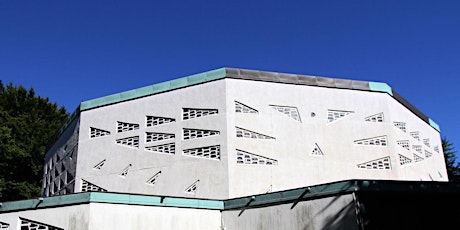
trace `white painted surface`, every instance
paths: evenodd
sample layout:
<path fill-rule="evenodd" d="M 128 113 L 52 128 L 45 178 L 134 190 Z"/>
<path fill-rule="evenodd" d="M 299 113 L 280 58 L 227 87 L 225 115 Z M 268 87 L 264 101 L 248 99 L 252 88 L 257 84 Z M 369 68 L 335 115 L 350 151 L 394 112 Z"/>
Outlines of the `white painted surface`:
<path fill-rule="evenodd" d="M 77 173 L 75 183 L 75 192 L 81 191 L 81 179 L 85 180 L 109 191 L 117 192 L 217 199 L 224 199 L 301 187 L 349 179 L 422 180 L 448 181 L 439 133 L 386 93 L 232 79 L 224 79 L 85 111 L 81 112 L 79 128 Z M 277 161 L 276 165 L 237 164 L 236 149 Z M 183 155 L 183 150 L 220 145 L 220 159 L 208 159 Z M 183 121 L 182 108 L 217 109 L 219 113 Z M 220 131 L 219 135 L 187 140 L 183 139 L 182 132 L 184 128 Z M 175 142 L 175 154 L 165 154 L 146 151 L 144 147 Z M 391 166 L 387 169 L 377 169 L 359 168 L 358 165 L 377 160 L 389 156 Z M 170 133 L 175 135 L 174 140 L 163 140 L 156 143 L 145 143 L 146 132 Z M 146 128 L 146 116 L 156 116 L 174 118 L 175 122 Z M 266 135 L 275 139 L 236 138 L 236 127 Z M 386 138 L 386 146 L 357 145 L 354 141 L 382 136 Z M 116 139 L 139 136 L 139 148 L 126 147 L 116 144 Z M 300 122 L 274 109 L 273 106 L 284 106 L 296 109 L 300 117 Z M 117 134 L 117 122 L 139 124 L 139 129 Z M 235 113 L 235 101 L 256 109 L 258 113 Z M 328 111 L 345 111 L 350 114 L 332 122 L 328 122 Z M 110 135 L 93 138 L 89 137 L 91 127 L 109 131 Z M 384 115 L 384 122 L 368 122 L 364 118 L 380 113 Z M 407 151 L 396 143 L 401 140 L 409 140 L 411 149 Z M 161 170 L 156 185 L 149 185 L 145 182 Z M 185 193 L 185 189 L 199 180 L 195 193 Z M 409 164 L 401 165 L 399 155 L 406 156 L 413 161 Z M 406 133 L 396 127 L 392 122 L 405 122 Z M 319 146 L 324 155 L 311 155 L 315 146 Z M 130 170 L 125 177 L 118 175 L 130 164 Z M 419 131 L 420 141 L 412 137 L 409 132 Z M 105 165 L 99 170 L 92 168 L 105 159 Z M 423 152 L 417 153 L 411 145 L 420 145 Z M 424 159 L 419 162 L 415 162 L 414 153 Z M 430 147 L 424 144 L 422 139 L 429 139 Z M 425 151 L 431 153 L 430 157 L 425 156 Z M 436 145 L 440 152 L 435 151 Z"/>

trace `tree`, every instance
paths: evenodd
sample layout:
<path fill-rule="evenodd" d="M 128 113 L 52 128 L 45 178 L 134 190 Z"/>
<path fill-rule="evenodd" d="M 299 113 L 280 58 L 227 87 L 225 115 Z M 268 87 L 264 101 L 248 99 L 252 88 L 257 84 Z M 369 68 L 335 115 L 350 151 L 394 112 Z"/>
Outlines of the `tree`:
<path fill-rule="evenodd" d="M 5 87 L 0 79 L 0 200 L 5 201 L 27 199 L 39 197 L 41 193 L 41 184 L 44 166 L 44 157 L 47 145 L 53 142 L 57 131 L 64 123 L 69 116 L 64 107 L 58 108 L 57 103 L 50 103 L 48 98 L 44 98 L 36 96 L 33 88 L 27 90 L 22 86 L 15 87 L 11 82 Z"/>
<path fill-rule="evenodd" d="M 453 144 L 445 137 L 443 138 L 442 139 L 442 146 L 445 158 L 445 161 L 448 174 L 449 181 L 453 181 L 456 182 L 460 181 L 460 163 L 456 161 L 456 151 L 454 148 Z"/>

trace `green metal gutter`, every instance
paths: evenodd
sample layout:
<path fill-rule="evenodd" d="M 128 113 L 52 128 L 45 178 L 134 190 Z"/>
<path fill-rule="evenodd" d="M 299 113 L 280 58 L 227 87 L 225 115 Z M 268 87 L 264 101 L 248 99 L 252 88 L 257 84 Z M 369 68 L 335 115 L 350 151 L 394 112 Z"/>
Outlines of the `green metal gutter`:
<path fill-rule="evenodd" d="M 385 83 L 375 82 L 369 82 L 369 87 L 371 91 L 379 92 L 383 92 L 387 93 L 392 96 L 393 96 L 392 90 L 390 86 Z"/>
<path fill-rule="evenodd" d="M 223 201 L 215 200 L 173 197 L 167 197 L 143 195 L 124 194 L 100 192 L 86 192 L 84 193 L 78 193 L 66 195 L 34 199 L 18 201 L 12 201 L 0 203 L 0 213 L 14 212 L 18 211 L 40 209 L 45 208 L 83 204 L 94 203 L 120 204 L 133 205 L 153 206 L 172 207 L 193 208 L 200 209 L 223 210 L 224 206 Z"/>
<path fill-rule="evenodd" d="M 91 192 L 90 202 L 101 203 L 121 204 L 136 205 L 158 206 L 169 207 L 181 207 L 188 208 L 207 209 L 211 209 L 222 210 L 224 206 L 223 205 L 223 201 L 214 200 L 210 200 L 191 198 L 166 197 L 156 196 L 137 195 L 127 194 L 122 194 L 99 192 Z"/>
<path fill-rule="evenodd" d="M 429 124 L 435 129 L 439 132 L 442 132 L 440 130 L 440 126 L 431 119 L 429 117 Z"/>
<path fill-rule="evenodd" d="M 73 205 L 96 203 L 135 205 L 149 206 L 191 208 L 199 209 L 220 210 L 228 210 L 252 208 L 275 205 L 280 204 L 293 203 L 293 208 L 298 202 L 326 197 L 355 193 L 383 192 L 411 193 L 409 194 L 426 193 L 432 193 L 437 195 L 450 194 L 460 195 L 460 183 L 431 181 L 402 181 L 380 180 L 347 180 L 282 191 L 224 200 L 201 199 L 193 198 L 174 197 L 142 195 L 102 192 L 89 192 L 42 198 L 19 201 L 13 201 L 0 203 L 0 213 L 12 212 Z"/>
<path fill-rule="evenodd" d="M 33 199 L 26 200 L 5 202 L 1 203 L 0 209 L 0 213 L 19 211 L 26 210 L 31 210 L 41 208 L 56 207 L 60 206 L 75 205 L 80 204 L 89 203 L 90 199 L 90 193 L 76 193 L 67 195 L 50 197 Z"/>
<path fill-rule="evenodd" d="M 58 132 L 58 137 L 65 129 L 80 113 L 80 112 L 104 106 L 148 96 L 170 91 L 190 86 L 201 84 L 212 81 L 227 78 L 259 81 L 279 83 L 323 87 L 343 89 L 360 90 L 387 93 L 414 113 L 438 131 L 440 131 L 439 126 L 430 119 L 429 119 L 403 98 L 395 94 L 391 87 L 385 83 L 379 82 L 375 82 L 359 81 L 343 79 L 303 75 L 282 73 L 234 68 L 221 68 L 217 69 L 176 79 L 144 87 L 102 97 L 81 102 L 69 119 Z"/>
<path fill-rule="evenodd" d="M 224 210 L 236 209 L 240 209 L 244 207 L 256 207 L 276 204 L 287 203 L 295 202 L 301 200 L 308 200 L 335 195 L 349 193 L 359 190 L 358 189 L 356 181 L 343 181 L 326 184 L 312 186 L 278 192 L 263 194 L 256 195 L 247 197 L 232 199 L 224 201 Z M 253 201 L 248 206 L 247 204 L 251 201 L 251 197 Z"/>
<path fill-rule="evenodd" d="M 83 111 L 103 106 L 121 102 L 152 95 L 169 91 L 181 88 L 199 84 L 211 81 L 225 78 L 226 74 L 225 68 L 218 69 L 185 77 L 169 81 L 140 88 L 95 99 L 82 102 L 80 105 L 80 110 Z"/>
<path fill-rule="evenodd" d="M 224 210 L 241 209 L 253 208 L 280 204 L 293 203 L 293 207 L 300 201 L 312 200 L 326 197 L 352 193 L 355 192 L 362 192 L 366 193 L 373 192 L 409 193 L 413 194 L 422 193 L 430 193 L 442 195 L 447 193 L 460 195 L 460 183 L 431 181 L 403 181 L 381 180 L 349 180 L 345 181 L 342 181 L 300 188 L 296 189 L 277 192 L 250 196 L 240 198 L 225 200 L 224 203 Z"/>

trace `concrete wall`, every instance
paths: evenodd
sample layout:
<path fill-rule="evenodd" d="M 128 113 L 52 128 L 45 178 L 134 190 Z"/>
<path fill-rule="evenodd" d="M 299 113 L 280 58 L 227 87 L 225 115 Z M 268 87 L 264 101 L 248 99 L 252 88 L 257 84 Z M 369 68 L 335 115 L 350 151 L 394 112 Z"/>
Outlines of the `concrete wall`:
<path fill-rule="evenodd" d="M 198 197 L 223 198 L 228 197 L 228 178 L 226 144 L 227 132 L 226 128 L 225 81 L 216 81 L 195 86 L 94 109 L 82 112 L 81 117 L 79 143 L 79 155 L 77 167 L 77 178 L 76 191 L 81 191 L 83 180 L 109 191 L 132 193 L 152 194 L 185 197 Z M 108 135 L 98 135 L 91 137 L 91 130 L 103 130 Z M 146 182 L 154 176 L 158 176 L 154 184 Z M 154 124 L 157 118 L 150 120 L 153 116 L 158 118 L 163 124 Z M 97 167 L 102 161 L 104 166 Z M 121 132 L 117 128 L 127 129 Z M 126 125 L 118 125 L 121 121 Z M 149 150 L 152 146 L 157 149 Z M 157 147 L 164 145 L 168 147 Z"/>
<path fill-rule="evenodd" d="M 230 197 L 244 196 L 336 181 L 352 179 L 423 180 L 448 181 L 439 133 L 424 121 L 417 117 L 386 93 L 319 87 L 231 79 L 227 79 L 227 92 L 229 143 L 229 163 Z M 238 108 L 242 104 L 256 111 L 251 113 L 235 112 L 235 102 Z M 271 138 L 248 134 L 246 138 L 237 135 L 243 128 L 246 132 L 263 134 Z M 268 160 L 277 164 L 259 163 L 254 159 Z M 401 141 L 408 141 L 408 150 L 397 143 Z M 238 150 L 243 150 L 245 160 L 238 159 Z M 410 132 L 418 132 L 420 141 L 413 137 Z M 400 122 L 395 124 L 404 124 L 405 132 L 394 124 Z"/>
<path fill-rule="evenodd" d="M 20 229 L 20 218 L 25 218 L 25 219 L 56 227 L 67 230 L 88 230 L 89 223 L 90 219 L 90 206 L 87 204 L 83 204 L 79 205 L 41 209 L 21 211 L 14 212 L 8 213 L 0 213 L 0 222 L 9 224 L 9 230 Z"/>
<path fill-rule="evenodd" d="M 71 185 L 74 190 L 68 192 L 91 191 L 104 191 L 217 199 L 224 199 L 289 189 L 350 179 L 418 180 L 448 181 L 439 132 L 411 112 L 387 93 L 235 79 L 228 78 L 114 104 L 82 111 L 79 118 L 66 132 L 47 156 L 48 165 L 56 155 L 63 154 L 64 158 L 56 161 L 45 176 L 45 195 L 62 194 L 63 189 Z M 59 169 L 59 162 L 63 159 L 72 159 L 71 171 Z M 78 159 L 75 167 L 75 158 L 68 157 L 67 145 L 78 150 Z M 64 176 L 68 172 L 74 172 L 75 181 L 68 181 Z"/>
<path fill-rule="evenodd" d="M 101 203 L 91 203 L 71 206 L 41 209 L 15 212 L 9 213 L 0 213 L 0 222 L 9 224 L 9 229 L 20 229 L 20 218 L 38 222 L 44 226 L 52 226 L 67 230 L 90 230 L 113 229 L 131 229 L 135 230 L 144 229 L 162 229 L 166 230 L 173 229 L 200 229 L 219 230 L 221 225 L 221 219 L 220 210 L 211 210 L 186 208 L 164 207 L 128 205 Z"/>
<path fill-rule="evenodd" d="M 299 202 L 293 207 L 293 203 L 243 210 L 231 210 L 222 212 L 223 226 L 226 230 L 237 229 L 241 230 L 248 229 L 288 229 L 292 230 L 299 229 L 327 229 L 332 230 L 336 229 L 345 230 L 359 229 L 357 220 L 355 204 L 352 194 Z"/>
<path fill-rule="evenodd" d="M 109 229 L 131 229 L 135 230 L 142 229 L 162 229 L 166 230 L 175 229 L 189 229 L 212 230 L 219 230 L 221 225 L 221 217 L 220 210 L 191 209 L 187 208 L 135 206 L 91 203 L 91 214 L 89 228 L 90 230 Z"/>
<path fill-rule="evenodd" d="M 78 151 L 78 140 L 80 128 L 80 120 L 77 116 L 72 122 L 48 151 L 45 157 L 44 166 L 44 170 L 42 191 L 42 195 L 46 197 L 48 196 L 69 194 L 74 193 Z"/>

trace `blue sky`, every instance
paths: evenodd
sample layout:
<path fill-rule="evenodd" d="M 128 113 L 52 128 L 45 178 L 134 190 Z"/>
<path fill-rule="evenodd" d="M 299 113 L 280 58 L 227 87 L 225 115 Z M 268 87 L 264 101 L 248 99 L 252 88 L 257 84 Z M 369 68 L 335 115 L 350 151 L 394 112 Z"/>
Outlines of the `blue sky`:
<path fill-rule="evenodd" d="M 169 1 L 81 0 L 77 1 L 37 0 L 0 0 L 0 78 L 3 82 L 34 88 L 38 95 L 45 97 L 73 112 L 80 102 L 222 67 L 231 67 L 380 82 L 385 82 L 429 117 L 441 126 L 441 135 L 451 141 L 458 149 L 460 145 L 460 117 L 459 87 L 460 59 L 460 1 L 276 1 L 219 1 Z"/>

